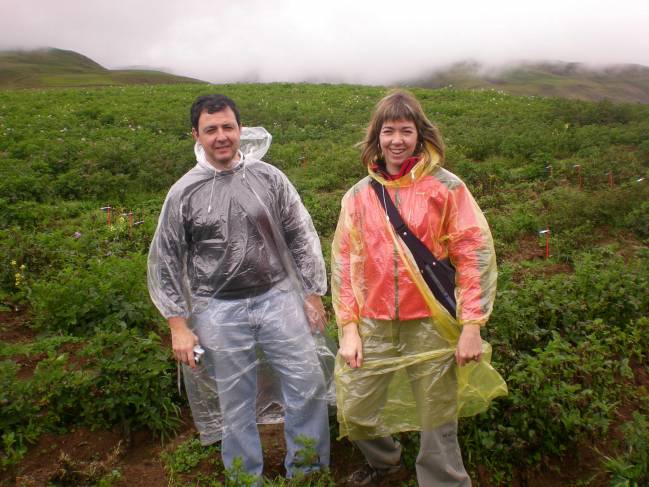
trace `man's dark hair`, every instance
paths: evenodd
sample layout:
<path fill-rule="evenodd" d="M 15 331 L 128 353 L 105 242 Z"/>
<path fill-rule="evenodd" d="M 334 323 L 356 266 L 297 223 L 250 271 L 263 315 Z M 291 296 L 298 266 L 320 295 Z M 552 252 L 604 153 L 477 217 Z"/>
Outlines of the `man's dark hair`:
<path fill-rule="evenodd" d="M 239 111 L 234 101 L 225 95 L 219 94 L 212 94 L 198 97 L 191 106 L 190 113 L 191 124 L 194 129 L 198 130 L 199 116 L 205 111 L 209 114 L 220 112 L 228 107 L 234 112 L 237 124 L 241 126 Z"/>

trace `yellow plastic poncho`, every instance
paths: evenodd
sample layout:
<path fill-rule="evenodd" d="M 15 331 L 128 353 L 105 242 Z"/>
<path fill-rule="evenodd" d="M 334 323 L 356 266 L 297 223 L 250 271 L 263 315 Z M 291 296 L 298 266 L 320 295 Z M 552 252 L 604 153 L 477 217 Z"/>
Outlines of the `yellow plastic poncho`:
<path fill-rule="evenodd" d="M 352 440 L 382 437 L 399 431 L 428 430 L 461 417 L 474 415 L 487 409 L 492 398 L 507 394 L 507 385 L 490 364 L 491 346 L 483 340 L 483 360 L 460 367 L 455 362 L 455 350 L 463 324 L 486 324 L 491 312 L 496 288 L 496 260 L 491 235 L 485 217 L 461 179 L 439 166 L 439 155 L 429 146 L 409 173 L 396 180 L 387 180 L 370 168 L 369 175 L 350 189 L 344 197 L 332 248 L 332 288 L 333 304 L 339 326 L 357 323 L 363 344 L 364 361 L 359 369 L 351 369 L 338 354 L 335 373 L 340 437 L 347 436 Z M 407 225 L 438 259 L 449 258 L 456 270 L 457 318 L 450 315 L 436 299 L 426 284 L 408 248 L 396 234 L 370 183 L 375 178 L 394 202 Z"/>

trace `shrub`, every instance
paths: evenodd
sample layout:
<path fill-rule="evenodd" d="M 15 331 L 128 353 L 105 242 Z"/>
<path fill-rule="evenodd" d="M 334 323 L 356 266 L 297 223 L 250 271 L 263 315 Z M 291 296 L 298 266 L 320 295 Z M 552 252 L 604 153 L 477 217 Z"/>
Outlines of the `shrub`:
<path fill-rule="evenodd" d="M 133 330 L 126 330 L 116 333 L 101 333 L 91 339 L 87 346 L 78 355 L 89 362 L 82 369 L 90 378 L 88 396 L 80 398 L 76 409 L 80 421 L 92 427 L 108 427 L 114 424 L 123 424 L 129 428 L 145 427 L 162 437 L 167 437 L 179 423 L 179 409 L 175 401 L 174 387 L 176 369 L 171 360 L 169 350 L 161 348 L 160 337 L 154 333 L 143 336 Z"/>
<path fill-rule="evenodd" d="M 146 284 L 146 255 L 131 254 L 130 258 L 110 257 L 103 259 L 94 258 L 88 262 L 88 267 L 76 268 L 70 265 L 45 279 L 33 283 L 32 304 L 36 313 L 36 325 L 42 329 L 83 334 L 92 333 L 95 329 L 106 330 L 116 330 L 123 327 L 145 329 L 149 328 L 160 319 L 149 299 Z"/>
<path fill-rule="evenodd" d="M 59 432 L 71 425 L 83 425 L 93 429 L 121 425 L 127 434 L 134 429 L 147 428 L 160 437 L 167 438 L 179 423 L 179 409 L 174 387 L 175 370 L 168 350 L 162 348 L 159 337 L 153 333 L 144 336 L 134 330 L 125 330 L 115 333 L 103 332 L 92 338 L 79 351 L 62 353 L 52 347 L 47 347 L 47 356 L 39 361 L 31 378 L 18 378 L 19 366 L 10 360 L 0 361 L 0 435 L 3 445 L 0 461 L 3 466 L 16 463 L 26 451 L 26 447 L 45 431 Z"/>

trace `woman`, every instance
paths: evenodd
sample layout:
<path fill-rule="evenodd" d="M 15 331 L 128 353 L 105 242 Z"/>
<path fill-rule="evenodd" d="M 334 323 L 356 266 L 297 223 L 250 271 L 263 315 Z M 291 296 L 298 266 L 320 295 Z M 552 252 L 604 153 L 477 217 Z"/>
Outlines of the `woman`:
<path fill-rule="evenodd" d="M 408 92 L 396 91 L 383 98 L 375 107 L 362 148 L 362 159 L 370 173 L 345 194 L 333 244 L 332 265 L 333 302 L 339 329 L 340 347 L 336 367 L 337 404 L 341 435 L 350 437 L 364 454 L 367 464 L 348 479 L 351 484 L 365 485 L 401 469 L 401 446 L 389 435 L 402 431 L 422 431 L 416 466 L 420 486 L 467 486 L 471 483 L 463 465 L 457 439 L 457 418 L 484 411 L 492 398 L 507 393 L 504 381 L 489 365 L 491 348 L 479 335 L 491 312 L 496 286 L 496 260 L 488 224 L 463 181 L 441 167 L 445 149 L 438 129 L 428 120 L 417 100 Z M 395 231 L 386 210 L 391 199 L 408 228 L 439 261 L 448 258 L 455 269 L 455 310 L 439 300 L 427 285 L 409 247 Z"/>

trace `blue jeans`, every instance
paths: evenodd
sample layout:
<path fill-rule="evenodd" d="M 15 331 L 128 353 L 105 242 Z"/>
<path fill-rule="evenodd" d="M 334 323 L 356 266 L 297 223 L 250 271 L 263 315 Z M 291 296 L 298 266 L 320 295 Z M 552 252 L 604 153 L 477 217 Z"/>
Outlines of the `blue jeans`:
<path fill-rule="evenodd" d="M 225 467 L 230 469 L 235 458 L 241 457 L 245 472 L 260 476 L 263 470 L 263 458 L 257 423 L 258 367 L 267 362 L 279 380 L 285 419 L 285 436 L 287 448 L 285 463 L 287 477 L 292 477 L 294 473 L 312 471 L 329 465 L 329 434 L 328 415 L 324 377 L 316 351 L 316 345 L 305 316 L 301 299 L 283 283 L 262 294 L 249 298 L 230 300 L 211 299 L 207 309 L 192 318 L 192 328 L 205 352 L 203 365 L 215 382 L 222 416 L 222 456 Z M 315 440 L 315 457 L 302 458 L 300 436 Z"/>

